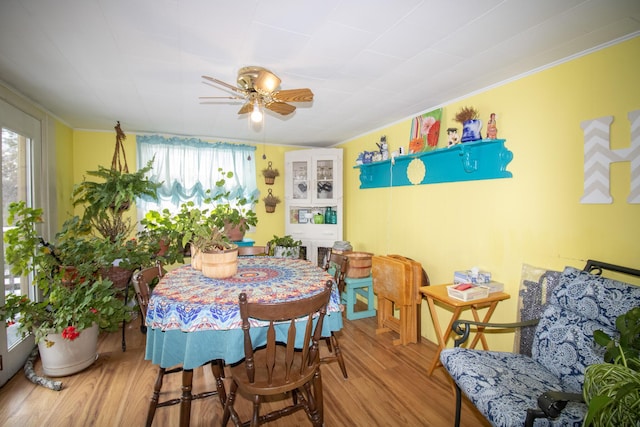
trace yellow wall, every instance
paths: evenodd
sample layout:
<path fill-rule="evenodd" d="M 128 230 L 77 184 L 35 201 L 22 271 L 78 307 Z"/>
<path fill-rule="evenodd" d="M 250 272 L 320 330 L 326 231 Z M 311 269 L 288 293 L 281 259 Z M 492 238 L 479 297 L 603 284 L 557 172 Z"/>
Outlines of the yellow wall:
<path fill-rule="evenodd" d="M 248 232 L 245 237 L 254 240 L 256 245 L 263 245 L 275 235 L 282 235 L 284 231 L 284 152 L 292 148 L 281 146 L 259 144 L 256 150 L 256 168 L 258 188 L 261 194 L 260 200 L 256 208 L 256 213 L 258 217 L 258 224 L 254 231 Z M 74 131 L 73 136 L 73 156 L 75 160 L 73 168 L 73 179 L 75 183 L 81 182 L 87 171 L 97 170 L 99 166 L 110 168 L 115 148 L 115 132 Z M 136 134 L 130 134 L 123 128 L 127 136 L 124 142 L 127 163 L 130 171 L 136 170 Z M 282 202 L 276 208 L 276 212 L 271 214 L 266 213 L 262 199 L 267 194 L 269 187 L 274 195 L 279 196 Z M 278 169 L 281 176 L 277 177 L 273 186 L 267 186 L 264 182 L 261 171 L 267 167 L 270 160 L 274 169 Z M 130 213 L 134 219 L 137 212 L 133 208 Z M 266 154 L 266 160 L 261 157 Z"/>
<path fill-rule="evenodd" d="M 71 192 L 74 184 L 73 165 L 73 130 L 59 122 L 55 122 L 55 144 L 56 166 L 56 192 L 57 216 L 58 230 L 69 216 L 73 210 L 71 200 Z"/>
<path fill-rule="evenodd" d="M 522 265 L 526 264 L 560 270 L 566 265 L 581 267 L 590 258 L 637 267 L 640 261 L 640 206 L 626 203 L 630 187 L 630 163 L 613 164 L 611 176 L 611 193 L 615 201 L 608 205 L 588 205 L 579 203 L 583 188 L 583 137 L 581 121 L 612 115 L 611 144 L 613 149 L 629 147 L 630 127 L 626 113 L 640 108 L 640 86 L 637 82 L 637 71 L 640 67 L 640 38 L 636 38 L 444 106 L 439 146 L 446 147 L 446 127 L 462 127 L 451 119 L 462 106 L 476 106 L 485 122 L 491 112 L 497 113 L 498 138 L 503 138 L 515 157 L 508 167 L 514 178 L 403 187 L 359 190 L 358 170 L 352 167 L 359 151 L 373 150 L 381 135 L 386 135 L 391 151 L 409 144 L 410 119 L 344 143 L 344 236 L 355 248 L 380 254 L 399 253 L 421 262 L 434 284 L 451 282 L 453 271 L 478 266 L 492 272 L 495 279 L 502 282 L 513 298 L 499 305 L 493 320 L 510 321 L 516 318 L 518 292 Z M 73 131 L 73 182 L 81 182 L 84 171 L 110 166 L 115 144 L 115 133 Z M 256 152 L 258 183 L 262 198 L 271 187 L 274 194 L 284 199 L 284 152 L 292 148 L 259 144 Z M 262 201 L 257 207 L 259 222 L 255 232 L 246 236 L 263 245 L 274 235 L 284 234 L 284 203 L 278 205 L 274 214 L 266 214 Z M 274 186 L 266 186 L 260 173 L 270 160 L 281 173 Z M 422 333 L 435 342 L 430 315 L 422 303 Z M 509 350 L 512 344 L 512 336 L 489 337 L 491 348 Z M 135 167 L 135 135 L 128 133 L 125 145 L 129 165 Z M 262 159 L 263 149 L 268 159 Z"/>
<path fill-rule="evenodd" d="M 523 263 L 559 270 L 568 265 L 582 268 L 588 257 L 638 268 L 640 263 L 640 205 L 626 203 L 630 187 L 630 162 L 613 164 L 611 176 L 611 193 L 615 202 L 606 205 L 580 204 L 583 188 L 583 133 L 580 122 L 604 116 L 614 116 L 611 128 L 612 149 L 630 147 L 630 126 L 627 113 L 640 108 L 640 86 L 637 79 L 640 66 L 640 37 L 631 40 L 489 90 L 444 107 L 439 146 L 446 146 L 446 127 L 460 127 L 452 118 L 462 106 L 476 106 L 485 124 L 490 113 L 497 113 L 498 138 L 504 138 L 514 157 L 508 167 L 514 178 L 377 189 L 359 190 L 358 170 L 352 168 L 359 151 L 373 150 L 380 136 L 386 135 L 392 152 L 400 145 L 408 146 L 411 119 L 345 143 L 345 238 L 357 249 L 381 254 L 398 253 L 420 261 L 434 284 L 451 282 L 454 271 L 478 266 L 491 272 L 496 280 L 503 282 L 512 299 L 500 304 L 492 320 L 511 321 L 516 318 L 517 296 Z M 435 341 L 432 324 L 425 302 L 422 308 L 422 334 Z M 512 337 L 493 338 L 493 348 L 509 350 L 512 344 Z"/>

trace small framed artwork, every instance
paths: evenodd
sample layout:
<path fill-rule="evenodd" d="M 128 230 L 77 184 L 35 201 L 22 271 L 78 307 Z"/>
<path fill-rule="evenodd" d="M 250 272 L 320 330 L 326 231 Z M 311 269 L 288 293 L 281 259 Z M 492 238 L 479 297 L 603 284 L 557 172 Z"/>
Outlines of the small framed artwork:
<path fill-rule="evenodd" d="M 298 223 L 302 224 L 308 222 L 307 213 L 308 215 L 308 210 L 306 209 L 299 209 L 298 212 Z"/>

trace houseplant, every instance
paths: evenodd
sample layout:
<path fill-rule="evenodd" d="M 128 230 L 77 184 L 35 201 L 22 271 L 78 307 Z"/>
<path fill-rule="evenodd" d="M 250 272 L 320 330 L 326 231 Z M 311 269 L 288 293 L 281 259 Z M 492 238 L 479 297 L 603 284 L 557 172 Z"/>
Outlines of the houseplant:
<path fill-rule="evenodd" d="M 276 205 L 280 203 L 281 201 L 279 197 L 272 194 L 272 190 L 270 188 L 268 191 L 268 195 L 262 199 L 265 205 L 265 209 L 267 213 L 271 213 L 275 212 Z"/>
<path fill-rule="evenodd" d="M 269 250 L 269 254 L 276 257 L 295 258 L 299 258 L 300 254 L 300 248 L 303 243 L 299 240 L 294 240 L 291 235 L 287 235 L 280 237 L 275 235 L 267 244 Z"/>
<path fill-rule="evenodd" d="M 43 297 L 38 301 L 32 301 L 27 296 L 14 294 L 8 295 L 4 306 L 0 310 L 5 320 L 19 323 L 18 329 L 22 334 L 33 333 L 41 353 L 45 373 L 67 375 L 83 369 L 95 360 L 97 344 L 97 329 L 113 331 L 128 317 L 128 313 L 122 301 L 117 298 L 111 281 L 96 279 L 94 274 L 96 265 L 93 261 L 92 240 L 84 240 L 67 230 L 58 234 L 62 242 L 56 246 L 57 242 L 47 243 L 38 234 L 37 227 L 42 221 L 42 209 L 29 207 L 22 201 L 10 204 L 7 222 L 11 227 L 5 231 L 4 238 L 6 245 L 5 261 L 9 264 L 12 274 L 22 276 L 30 274 Z M 95 343 L 86 349 L 88 353 L 79 354 L 76 361 L 63 360 L 63 366 L 50 366 L 47 352 L 51 348 L 55 352 L 62 350 L 55 342 L 71 342 L 91 329 L 95 337 Z M 75 260 L 78 273 L 69 278 L 61 263 L 62 259 Z M 81 248 L 88 251 L 83 260 L 78 253 L 67 254 L 66 249 L 72 248 L 71 241 L 79 244 Z"/>
<path fill-rule="evenodd" d="M 224 278 L 233 276 L 237 271 L 237 264 L 238 246 L 230 241 L 223 231 L 216 226 L 214 217 L 205 215 L 202 216 L 200 221 L 194 223 L 191 233 L 191 246 L 197 250 L 198 259 L 202 271 L 205 276 L 213 278 Z"/>
<path fill-rule="evenodd" d="M 145 176 L 152 168 L 153 159 L 146 166 L 133 173 L 124 172 L 99 166 L 98 170 L 88 171 L 87 175 L 101 179 L 98 181 L 92 181 L 85 178 L 81 183 L 75 186 L 72 192 L 73 206 L 81 206 L 85 209 L 81 219 L 91 224 L 93 228 L 105 238 L 115 241 L 118 235 L 130 235 L 134 228 L 131 218 L 124 218 L 124 212 L 134 203 L 136 198 L 147 197 L 157 200 L 157 190 L 161 184 L 150 180 Z"/>
<path fill-rule="evenodd" d="M 215 195 L 211 189 L 206 192 L 210 195 L 205 200 L 205 205 L 209 204 L 213 205 L 208 214 L 213 218 L 214 225 L 223 230 L 224 232 L 231 241 L 239 241 L 243 239 L 246 231 L 251 226 L 257 225 L 257 216 L 252 207 L 256 202 L 254 199 L 245 197 L 236 197 L 229 191 L 224 189 L 226 182 L 234 177 L 233 172 L 225 172 L 222 168 L 217 169 L 221 177 L 216 183 Z"/>
<path fill-rule="evenodd" d="M 279 172 L 278 169 L 273 169 L 272 167 L 272 163 L 270 160 L 268 163 L 268 167 L 262 170 L 262 174 L 265 179 L 265 184 L 269 185 L 273 185 L 275 181 L 275 178 L 279 176 Z"/>
<path fill-rule="evenodd" d="M 184 232 L 181 232 L 185 224 L 179 224 L 179 215 L 171 213 L 169 209 L 163 209 L 162 211 L 150 210 L 146 212 L 144 217 L 139 221 L 143 228 L 139 233 L 139 240 L 148 242 L 149 247 L 161 262 L 166 265 L 176 263 L 184 263 L 184 257 L 189 255 L 189 248 L 183 244 L 183 240 Z"/>
<path fill-rule="evenodd" d="M 616 340 L 600 330 L 594 331 L 594 341 L 599 345 L 605 348 L 604 363 L 591 365 L 586 368 L 583 392 L 585 401 L 588 405 L 588 411 L 584 421 L 584 426 L 637 425 L 640 421 L 640 411 L 638 407 L 640 400 L 640 307 L 635 307 L 616 319 L 616 328 L 621 336 Z"/>

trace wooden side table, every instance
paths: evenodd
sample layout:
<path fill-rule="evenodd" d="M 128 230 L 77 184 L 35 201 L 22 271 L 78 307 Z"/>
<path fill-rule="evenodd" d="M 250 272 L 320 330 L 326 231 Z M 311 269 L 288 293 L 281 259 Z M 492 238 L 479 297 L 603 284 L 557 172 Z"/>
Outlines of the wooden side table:
<path fill-rule="evenodd" d="M 489 297 L 485 298 L 468 301 L 464 301 L 449 297 L 447 293 L 447 284 L 444 285 L 424 286 L 419 288 L 421 293 L 426 297 L 438 340 L 438 348 L 431 364 L 428 370 L 428 375 L 432 374 L 434 370 L 440 363 L 439 357 L 441 352 L 446 346 L 452 332 L 452 325 L 460 316 L 464 309 L 471 309 L 475 321 L 480 321 L 478 313 L 478 309 L 489 307 L 482 321 L 488 323 L 498 303 L 503 300 L 510 298 L 509 294 L 502 292 L 489 293 Z M 445 330 L 442 330 L 436 310 L 436 302 L 444 306 L 448 309 L 454 309 L 451 318 Z M 477 332 L 472 341 L 469 348 L 474 348 L 480 340 L 485 351 L 489 349 L 485 338 L 483 334 L 483 328 L 479 327 Z"/>

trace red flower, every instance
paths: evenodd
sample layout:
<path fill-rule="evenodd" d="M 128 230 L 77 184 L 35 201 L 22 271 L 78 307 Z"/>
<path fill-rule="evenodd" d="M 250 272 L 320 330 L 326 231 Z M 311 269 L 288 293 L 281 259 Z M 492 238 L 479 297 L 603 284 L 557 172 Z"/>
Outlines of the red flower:
<path fill-rule="evenodd" d="M 71 341 L 75 340 L 80 334 L 76 329 L 75 326 L 67 326 L 62 332 L 62 337 Z"/>
<path fill-rule="evenodd" d="M 94 308 L 90 308 L 90 310 L 93 314 L 97 314 L 98 312 L 98 310 Z"/>

